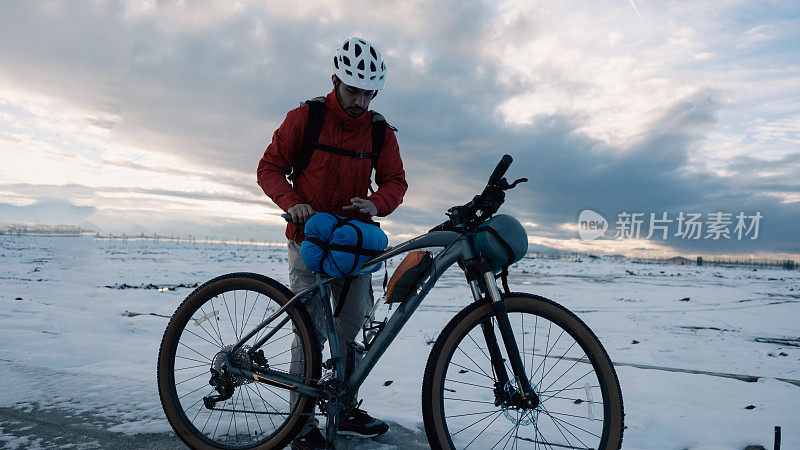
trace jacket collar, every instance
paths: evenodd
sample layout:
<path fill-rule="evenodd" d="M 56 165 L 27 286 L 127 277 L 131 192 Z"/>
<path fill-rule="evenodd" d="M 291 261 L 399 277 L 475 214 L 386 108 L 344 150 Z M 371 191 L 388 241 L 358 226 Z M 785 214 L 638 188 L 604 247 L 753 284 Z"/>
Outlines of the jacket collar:
<path fill-rule="evenodd" d="M 358 127 L 369 124 L 371 120 L 372 112 L 370 111 L 366 111 L 358 117 L 354 118 L 350 116 L 344 111 L 336 97 L 335 88 L 327 95 L 325 100 L 326 112 L 326 117 L 330 116 L 330 117 L 346 126 Z"/>

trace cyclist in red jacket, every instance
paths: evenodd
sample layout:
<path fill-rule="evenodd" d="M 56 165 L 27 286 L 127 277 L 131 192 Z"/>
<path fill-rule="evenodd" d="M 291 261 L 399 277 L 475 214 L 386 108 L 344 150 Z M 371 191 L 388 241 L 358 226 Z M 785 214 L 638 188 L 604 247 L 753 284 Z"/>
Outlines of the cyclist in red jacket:
<path fill-rule="evenodd" d="M 387 216 L 399 206 L 408 187 L 394 130 L 378 113 L 368 110 L 370 102 L 384 86 L 387 67 L 379 51 L 367 41 L 355 37 L 345 41 L 337 50 L 333 58 L 333 89 L 326 97 L 312 100 L 289 112 L 284 121 L 276 131 L 258 166 L 258 184 L 274 203 L 293 217 L 287 228 L 291 290 L 298 292 L 315 283 L 314 275 L 304 264 L 300 255 L 300 244 L 304 237 L 301 225 L 316 212 L 326 212 L 367 221 L 374 216 Z M 349 348 L 346 344 L 354 339 L 373 302 L 370 273 L 351 280 L 342 300 L 344 279 L 330 284 L 335 308 L 340 311 L 335 323 L 344 357 Z M 389 427 L 384 421 L 370 417 L 365 411 L 358 408 L 340 420 L 339 434 L 373 437 L 385 433 Z M 293 449 L 309 449 L 324 448 L 326 443 L 315 416 L 311 416 L 306 426 L 292 444 Z M 321 298 L 305 302 L 318 330 L 326 330 L 321 311 Z M 371 194 L 371 173 L 374 167 L 377 190 Z M 326 338 L 323 333 L 317 333 L 321 344 Z M 315 128 L 319 134 L 315 140 Z"/>

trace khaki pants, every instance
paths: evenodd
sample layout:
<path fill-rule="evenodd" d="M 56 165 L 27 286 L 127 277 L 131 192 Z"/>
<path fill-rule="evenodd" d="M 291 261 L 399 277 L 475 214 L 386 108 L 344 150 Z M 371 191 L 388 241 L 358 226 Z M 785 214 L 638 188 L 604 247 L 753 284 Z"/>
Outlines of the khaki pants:
<path fill-rule="evenodd" d="M 334 324 L 339 340 L 339 347 L 344 367 L 350 349 L 347 343 L 352 342 L 360 331 L 365 317 L 369 312 L 374 301 L 371 283 L 371 274 L 357 276 L 351 283 L 343 306 L 339 316 L 334 319 Z M 300 244 L 289 240 L 288 248 L 290 289 L 296 293 L 314 284 L 316 280 L 312 271 L 307 268 L 301 257 Z M 305 300 L 304 305 L 313 319 L 321 347 L 327 340 L 327 327 L 322 308 L 321 298 L 317 296 L 312 299 Z M 300 339 L 296 335 L 292 347 L 292 363 L 290 367 L 291 373 L 302 374 L 302 360 L 303 356 Z M 332 310 L 336 309 L 339 301 L 344 279 L 339 279 L 329 284 L 332 296 Z M 312 427 L 318 426 L 318 419 L 314 416 L 310 416 L 308 422 L 299 435 L 305 434 Z M 291 399 L 293 404 L 296 400 L 296 395 L 292 392 Z M 360 356 L 356 352 L 355 357 L 358 362 Z"/>

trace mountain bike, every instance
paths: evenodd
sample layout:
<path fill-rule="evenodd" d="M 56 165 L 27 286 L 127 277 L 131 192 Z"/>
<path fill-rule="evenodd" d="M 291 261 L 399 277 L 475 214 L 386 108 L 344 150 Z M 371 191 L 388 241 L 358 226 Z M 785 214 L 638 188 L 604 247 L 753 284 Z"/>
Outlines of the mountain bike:
<path fill-rule="evenodd" d="M 407 251 L 425 248 L 440 249 L 408 297 L 383 322 L 365 318 L 363 341 L 348 343 L 362 358 L 342 360 L 329 301 L 322 301 L 330 358 L 323 361 L 314 323 L 302 303 L 313 296 L 328 300 L 330 279 L 318 274 L 316 284 L 296 294 L 272 278 L 252 273 L 231 273 L 211 280 L 196 289 L 179 306 L 167 326 L 158 356 L 158 384 L 161 402 L 168 419 L 178 436 L 192 448 L 259 449 L 280 448 L 290 443 L 312 414 L 326 416 L 325 433 L 330 446 L 334 445 L 340 416 L 356 408 L 355 392 L 447 268 L 457 265 L 464 273 L 474 301 L 454 316 L 440 333 L 430 353 L 423 377 L 422 408 L 425 429 L 431 448 L 477 448 L 618 449 L 622 443 L 624 413 L 620 386 L 612 363 L 597 337 L 579 318 L 563 306 L 538 295 L 509 291 L 507 266 L 498 272 L 475 246 L 481 224 L 494 215 L 504 201 L 505 192 L 526 178 L 509 184 L 504 175 L 513 159 L 506 154 L 493 172 L 485 189 L 468 203 L 448 209 L 448 219 L 425 234 L 383 251 L 363 265 L 372 266 Z M 303 358 L 292 365 L 292 349 Z"/>

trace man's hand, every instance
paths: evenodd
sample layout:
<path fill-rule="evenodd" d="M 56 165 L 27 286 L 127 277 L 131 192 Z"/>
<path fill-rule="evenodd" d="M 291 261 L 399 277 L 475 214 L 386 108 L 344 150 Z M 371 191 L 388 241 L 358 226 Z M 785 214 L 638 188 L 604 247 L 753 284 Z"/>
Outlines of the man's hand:
<path fill-rule="evenodd" d="M 292 216 L 292 222 L 296 224 L 302 224 L 306 222 L 310 217 L 316 213 L 309 204 L 296 204 L 288 209 L 288 213 Z"/>
<path fill-rule="evenodd" d="M 371 217 L 377 214 L 377 209 L 373 202 L 369 200 L 356 197 L 351 199 L 352 204 L 342 208 L 345 210 L 356 210 Z"/>

